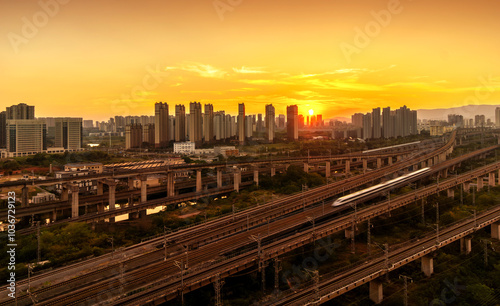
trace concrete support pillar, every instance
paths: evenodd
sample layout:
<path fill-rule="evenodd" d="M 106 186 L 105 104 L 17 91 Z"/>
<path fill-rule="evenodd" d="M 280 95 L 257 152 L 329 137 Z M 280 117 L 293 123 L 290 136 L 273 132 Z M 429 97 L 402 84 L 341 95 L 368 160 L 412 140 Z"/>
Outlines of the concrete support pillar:
<path fill-rule="evenodd" d="M 103 195 L 103 189 L 104 185 L 103 182 L 99 181 L 97 181 L 97 195 Z"/>
<path fill-rule="evenodd" d="M 68 201 L 69 197 L 69 191 L 67 186 L 65 185 L 67 184 L 63 184 L 62 189 L 60 200 L 63 201 Z"/>
<path fill-rule="evenodd" d="M 201 169 L 197 170 L 196 171 L 196 192 L 201 192 L 202 190 L 202 176 Z"/>
<path fill-rule="evenodd" d="M 304 172 L 308 173 L 309 171 L 309 167 L 308 163 L 304 163 Z"/>
<path fill-rule="evenodd" d="M 168 172 L 167 175 L 167 195 L 168 197 L 172 197 L 175 195 L 174 178 L 174 173 L 172 172 Z"/>
<path fill-rule="evenodd" d="M 363 159 L 363 173 L 366 173 L 367 169 L 367 159 Z"/>
<path fill-rule="evenodd" d="M 29 205 L 29 197 L 28 188 L 29 187 L 25 186 L 22 188 L 21 197 L 21 207 L 28 207 Z"/>
<path fill-rule="evenodd" d="M 338 161 L 337 159 L 337 164 L 338 166 L 342 165 L 342 161 L 340 158 Z"/>
<path fill-rule="evenodd" d="M 448 176 L 448 170 L 446 169 L 442 171 L 442 176 L 445 180 Z"/>
<path fill-rule="evenodd" d="M 141 176 L 141 203 L 143 203 L 147 201 L 147 176 Z"/>
<path fill-rule="evenodd" d="M 377 169 L 381 168 L 382 166 L 382 159 L 381 158 L 377 158 Z"/>
<path fill-rule="evenodd" d="M 429 256 L 423 256 L 422 259 L 421 269 L 424 274 L 428 277 L 430 277 L 433 273 L 433 257 Z"/>
<path fill-rule="evenodd" d="M 57 211 L 55 208 L 52 213 L 52 215 L 51 222 L 55 222 L 57 219 Z"/>
<path fill-rule="evenodd" d="M 433 165 L 433 160 L 431 159 L 429 159 L 427 163 L 428 168 L 429 167 L 432 167 Z"/>
<path fill-rule="evenodd" d="M 240 169 L 237 169 L 234 173 L 234 190 L 237 192 L 239 192 L 239 187 L 241 180 L 241 174 Z"/>
<path fill-rule="evenodd" d="M 276 169 L 274 165 L 272 165 L 270 170 L 271 174 L 271 178 L 272 177 L 276 175 Z"/>
<path fill-rule="evenodd" d="M 128 182 L 128 188 L 129 190 L 133 190 L 134 188 L 134 182 L 136 178 L 134 177 L 129 177 L 127 178 Z"/>
<path fill-rule="evenodd" d="M 369 286 L 369 292 L 370 300 L 371 300 L 376 304 L 380 304 L 383 300 L 383 286 L 381 281 L 377 279 L 370 281 Z"/>
<path fill-rule="evenodd" d="M 448 189 L 447 192 L 447 196 L 450 198 L 454 198 L 454 190 L 452 189 Z"/>
<path fill-rule="evenodd" d="M 346 160 L 345 165 L 346 168 L 345 169 L 346 174 L 349 174 L 350 172 L 350 160 Z"/>
<path fill-rule="evenodd" d="M 97 203 L 97 211 L 100 213 L 104 212 L 105 208 L 105 207 L 103 203 L 99 203 L 98 205 Z"/>
<path fill-rule="evenodd" d="M 466 193 L 470 192 L 470 182 L 464 182 L 463 185 L 464 192 L 468 192 Z"/>
<path fill-rule="evenodd" d="M 500 186 L 500 170 L 498 170 L 498 183 Z"/>
<path fill-rule="evenodd" d="M 259 186 L 259 173 L 258 169 L 254 169 L 254 171 L 253 180 L 256 185 Z"/>
<path fill-rule="evenodd" d="M 221 168 L 217 168 L 217 188 L 222 188 L 222 170 Z"/>
<path fill-rule="evenodd" d="M 482 176 L 481 176 L 477 178 L 477 190 L 479 191 L 483 189 L 484 185 L 484 181 Z"/>
<path fill-rule="evenodd" d="M 500 239 L 500 222 L 496 222 L 491 224 L 491 238 L 494 239 Z"/>
<path fill-rule="evenodd" d="M 325 172 L 325 177 L 327 178 L 331 176 L 331 166 L 330 162 L 326 162 L 325 169 L 326 169 Z"/>
<path fill-rule="evenodd" d="M 388 157 L 387 162 L 390 167 L 393 163 L 393 158 L 392 157 Z"/>
<path fill-rule="evenodd" d="M 460 239 L 460 247 L 461 253 L 466 255 L 470 254 L 472 249 L 471 244 L 472 238 L 468 237 L 465 237 Z"/>
<path fill-rule="evenodd" d="M 426 162 L 424 161 L 422 162 L 421 163 L 420 167 L 421 169 L 426 168 Z"/>
<path fill-rule="evenodd" d="M 314 170 L 317 171 L 319 170 L 319 163 L 315 163 L 317 164 L 314 164 Z"/>
<path fill-rule="evenodd" d="M 488 182 L 489 186 L 495 186 L 495 173 L 489 173 L 489 180 Z"/>
<path fill-rule="evenodd" d="M 109 210 L 114 210 L 115 208 L 115 200 L 116 184 L 115 182 L 111 183 L 112 182 L 108 183 L 109 189 Z"/>
<path fill-rule="evenodd" d="M 404 158 L 400 155 L 397 156 L 397 161 L 400 161 Z"/>
<path fill-rule="evenodd" d="M 79 216 L 79 187 L 74 185 L 70 186 L 72 194 L 71 197 L 71 204 L 72 218 L 75 218 Z"/>
<path fill-rule="evenodd" d="M 352 239 L 354 235 L 354 232 L 350 229 L 345 229 L 345 238 L 348 239 Z"/>
<path fill-rule="evenodd" d="M 287 171 L 290 165 L 291 164 L 285 164 L 285 171 Z"/>

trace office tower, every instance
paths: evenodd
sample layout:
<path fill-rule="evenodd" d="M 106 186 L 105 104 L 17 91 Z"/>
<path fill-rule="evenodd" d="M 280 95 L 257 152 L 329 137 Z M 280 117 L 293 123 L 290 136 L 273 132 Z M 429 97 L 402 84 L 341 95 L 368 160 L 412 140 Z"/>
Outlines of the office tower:
<path fill-rule="evenodd" d="M 495 123 L 496 127 L 500 127 L 500 107 L 497 107 L 495 110 Z"/>
<path fill-rule="evenodd" d="M 302 115 L 298 115 L 298 117 L 299 125 L 298 123 L 299 128 L 304 128 L 304 116 Z"/>
<path fill-rule="evenodd" d="M 378 108 L 374 108 L 372 111 L 372 119 L 373 137 L 371 138 L 379 139 L 377 138 L 381 138 L 381 111 L 380 107 Z"/>
<path fill-rule="evenodd" d="M 322 126 L 324 125 L 322 117 L 321 113 L 320 115 L 319 113 L 316 117 L 316 122 L 317 126 Z"/>
<path fill-rule="evenodd" d="M 11 106 L 6 108 L 6 120 L 19 119 L 35 119 L 35 106 L 30 106 L 24 103 L 20 103 L 20 104 Z"/>
<path fill-rule="evenodd" d="M 199 147 L 202 143 L 203 134 L 202 123 L 203 119 L 202 118 L 202 112 L 201 103 L 197 102 L 190 102 L 190 111 L 189 138 L 190 142 L 194 142 L 196 147 Z"/>
<path fill-rule="evenodd" d="M 372 138 L 373 133 L 372 128 L 372 117 L 371 113 L 368 113 L 363 116 L 363 139 L 368 139 Z"/>
<path fill-rule="evenodd" d="M 94 123 L 93 120 L 83 120 L 83 127 L 86 128 L 92 128 L 94 127 Z"/>
<path fill-rule="evenodd" d="M 387 108 L 383 108 L 382 115 L 382 121 L 383 137 L 386 138 L 390 138 L 394 137 L 394 133 L 393 120 L 392 120 L 390 107 L 385 107 Z"/>
<path fill-rule="evenodd" d="M 293 105 L 291 106 L 287 106 L 287 135 L 288 141 L 293 141 L 298 140 L 298 130 L 299 124 L 298 111 L 298 107 L 297 105 Z"/>
<path fill-rule="evenodd" d="M 285 128 L 286 120 L 286 119 L 285 115 L 281 114 L 280 114 L 277 119 L 278 119 L 277 122 L 277 127 L 281 130 Z"/>
<path fill-rule="evenodd" d="M 82 147 L 82 118 L 55 118 L 55 142 L 54 144 L 56 148 L 63 148 L 66 150 L 80 150 Z"/>
<path fill-rule="evenodd" d="M 238 115 L 237 122 L 238 128 L 237 132 L 238 138 L 240 145 L 244 145 L 245 143 L 245 107 L 244 103 L 240 103 L 242 104 L 238 104 Z"/>
<path fill-rule="evenodd" d="M 142 147 L 143 137 L 143 129 L 141 124 L 137 124 L 133 123 L 134 124 L 128 125 L 126 126 L 125 131 L 126 145 L 126 149 L 140 148 Z"/>
<path fill-rule="evenodd" d="M 315 115 L 312 115 L 310 119 L 310 126 L 312 127 L 316 127 L 317 125 L 317 120 Z"/>
<path fill-rule="evenodd" d="M 147 124 L 142 126 L 142 130 L 143 134 L 142 138 L 142 142 L 148 143 L 148 145 L 153 145 L 154 147 L 155 141 L 155 126 L 152 122 L 151 124 Z"/>
<path fill-rule="evenodd" d="M 268 105 L 266 105 L 265 110 L 265 114 L 266 134 L 266 140 L 270 143 L 274 142 L 275 128 L 275 109 L 273 105 L 271 104 Z"/>
<path fill-rule="evenodd" d="M 0 149 L 6 148 L 7 143 L 6 140 L 6 111 L 2 111 L 1 113 L 0 111 Z"/>
<path fill-rule="evenodd" d="M 186 140 L 190 139 L 189 134 L 190 136 L 190 133 L 191 117 L 189 113 L 187 115 L 186 113 L 185 124 Z"/>
<path fill-rule="evenodd" d="M 359 127 L 359 128 L 363 127 L 363 119 L 364 115 L 361 113 L 356 113 L 351 116 L 352 124 L 355 127 Z"/>
<path fill-rule="evenodd" d="M 186 139 L 186 132 L 185 134 L 186 128 L 186 119 L 185 106 L 180 104 L 175 106 L 175 141 L 178 142 L 184 142 Z"/>
<path fill-rule="evenodd" d="M 167 148 L 169 143 L 169 137 L 168 139 L 169 134 L 168 130 L 169 124 L 169 112 L 167 103 L 160 102 L 155 104 L 155 148 Z"/>
<path fill-rule="evenodd" d="M 448 117 L 448 123 L 451 125 L 455 125 L 456 127 L 460 127 L 464 126 L 464 122 L 463 117 L 462 115 L 449 114 Z"/>
<path fill-rule="evenodd" d="M 203 135 L 204 139 L 204 142 L 209 143 L 213 143 L 214 139 L 214 114 L 213 105 L 211 104 L 205 104 L 205 108 L 203 129 L 204 131 Z"/>
<path fill-rule="evenodd" d="M 44 120 L 13 119 L 15 120 L 6 120 L 6 125 L 7 135 L 6 139 L 7 145 L 7 149 L 9 157 L 16 157 L 30 155 L 42 152 L 47 149 L 46 142 L 46 126 Z"/>
<path fill-rule="evenodd" d="M 214 113 L 214 118 L 213 122 L 214 128 L 214 136 L 216 140 L 222 140 L 226 138 L 226 128 L 225 111 L 219 111 Z"/>

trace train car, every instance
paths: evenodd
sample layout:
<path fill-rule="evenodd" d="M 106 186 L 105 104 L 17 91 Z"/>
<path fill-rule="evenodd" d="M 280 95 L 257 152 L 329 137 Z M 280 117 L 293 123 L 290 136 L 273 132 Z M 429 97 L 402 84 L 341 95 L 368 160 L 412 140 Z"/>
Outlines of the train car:
<path fill-rule="evenodd" d="M 390 150 L 396 148 L 413 145 L 420 144 L 421 142 L 422 141 L 417 141 L 415 142 L 414 142 L 402 144 L 386 147 L 379 148 L 370 150 L 362 151 L 363 154 L 367 153 L 371 153 L 379 151 Z"/>
<path fill-rule="evenodd" d="M 407 181 L 410 181 L 415 178 L 430 171 L 430 168 L 424 168 L 413 172 L 399 177 L 395 179 L 373 186 L 339 198 L 331 205 L 334 207 L 344 205 L 349 203 L 354 202 L 366 197 L 375 195 L 387 190 L 393 187 L 401 184 Z"/>

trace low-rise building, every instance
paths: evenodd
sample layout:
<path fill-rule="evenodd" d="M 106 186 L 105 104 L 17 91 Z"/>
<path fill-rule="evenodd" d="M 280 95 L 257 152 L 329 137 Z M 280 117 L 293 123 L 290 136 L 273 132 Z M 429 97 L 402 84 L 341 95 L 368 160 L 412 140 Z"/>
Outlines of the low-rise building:
<path fill-rule="evenodd" d="M 71 163 L 64 165 L 64 171 L 71 171 L 73 172 L 78 171 L 90 171 L 90 172 L 99 174 L 103 172 L 103 164 L 101 163 Z"/>
<path fill-rule="evenodd" d="M 195 143 L 193 142 L 178 142 L 174 143 L 174 153 L 181 154 L 194 154 L 195 152 Z"/>

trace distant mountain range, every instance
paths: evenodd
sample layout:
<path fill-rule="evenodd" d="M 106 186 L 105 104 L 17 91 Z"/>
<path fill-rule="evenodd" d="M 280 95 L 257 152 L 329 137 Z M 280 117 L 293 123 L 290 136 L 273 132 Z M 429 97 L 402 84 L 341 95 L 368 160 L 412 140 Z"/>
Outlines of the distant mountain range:
<path fill-rule="evenodd" d="M 473 119 L 477 115 L 485 115 L 486 119 L 490 119 L 495 122 L 495 111 L 496 107 L 500 107 L 500 105 L 467 105 L 469 106 L 456 107 L 452 108 L 434 109 L 423 109 L 417 110 L 418 114 L 417 113 L 418 119 L 439 120 L 446 120 L 449 118 L 447 116 L 450 114 L 462 115 L 466 119 Z"/>

